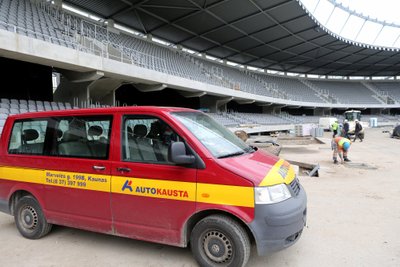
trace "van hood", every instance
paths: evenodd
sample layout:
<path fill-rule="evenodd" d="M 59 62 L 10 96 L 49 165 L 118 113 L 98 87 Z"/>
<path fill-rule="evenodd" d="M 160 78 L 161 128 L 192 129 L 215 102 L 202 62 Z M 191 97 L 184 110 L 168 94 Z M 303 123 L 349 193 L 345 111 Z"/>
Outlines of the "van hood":
<path fill-rule="evenodd" d="M 229 158 L 217 159 L 217 163 L 222 167 L 253 182 L 255 186 L 270 186 L 283 183 L 290 184 L 296 177 L 293 167 L 286 161 L 276 156 L 261 150 L 258 150 L 253 153 Z"/>

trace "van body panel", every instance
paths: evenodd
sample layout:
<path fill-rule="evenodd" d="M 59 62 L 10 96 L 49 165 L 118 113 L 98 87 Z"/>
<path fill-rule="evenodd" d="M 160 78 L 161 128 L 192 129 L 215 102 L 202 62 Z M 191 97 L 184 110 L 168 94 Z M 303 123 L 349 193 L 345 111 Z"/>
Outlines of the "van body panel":
<path fill-rule="evenodd" d="M 289 184 L 294 178 L 294 171 L 290 164 L 283 160 L 281 160 L 277 157 L 261 150 L 258 150 L 252 153 L 241 155 L 240 156 L 217 160 L 218 163 L 226 169 L 232 171 L 245 178 L 253 182 L 254 186 L 266 186 L 283 183 Z"/>
<path fill-rule="evenodd" d="M 125 162 L 120 166 L 124 166 L 132 171 L 120 174 L 116 169 L 118 165 L 113 168 L 111 204 L 113 208 L 113 220 L 115 232 L 119 235 L 145 240 L 167 244 L 181 245 L 181 231 L 187 219 L 195 212 L 196 173 L 196 169 L 175 166 L 132 163 Z"/>
<path fill-rule="evenodd" d="M 117 206 L 120 210 L 115 212 L 114 230 L 114 234 L 121 236 L 142 240 L 183 247 L 186 246 L 185 240 L 182 236 L 182 229 L 191 214 L 189 211 L 194 211 L 195 202 L 184 202 L 177 200 L 142 197 L 138 196 L 118 195 L 113 194 L 113 199 L 121 203 Z M 152 216 L 151 220 L 147 219 L 147 216 Z M 151 224 L 144 224 L 150 220 Z M 153 208 L 149 209 L 149 206 L 158 208 Z"/>
<path fill-rule="evenodd" d="M 73 158 L 58 156 L 51 157 L 47 156 L 16 154 L 11 154 L 7 153 L 9 140 L 6 136 L 2 136 L 2 143 L 4 148 L 1 153 L 2 177 L 13 180 L 36 184 L 35 188 L 37 192 L 34 196 L 38 199 L 49 222 L 59 224 L 95 231 L 108 232 L 112 232 L 110 199 L 111 171 L 111 163 L 107 160 L 80 158 Z M 24 119 L 33 117 L 42 118 L 36 114 L 23 114 L 20 119 Z M 18 189 L 33 193 L 34 188 L 22 188 Z M 95 170 L 94 166 L 101 166 L 105 170 Z M 58 117 L 53 112 L 51 117 Z M 11 123 L 16 116 L 10 118 Z M 12 124 L 9 127 L 11 132 Z"/>
<path fill-rule="evenodd" d="M 15 192 L 21 190 L 31 194 L 38 200 L 48 222 L 88 230 L 183 247 L 187 245 L 192 225 L 187 221 L 197 218 L 197 214 L 204 212 L 227 214 L 246 225 L 254 236 L 259 254 L 263 254 L 284 248 L 294 243 L 300 235 L 306 220 L 306 195 L 303 188 L 282 202 L 271 204 L 255 204 L 255 190 L 259 188 L 285 184 L 289 187 L 298 182 L 292 167 L 284 160 L 261 150 L 255 151 L 244 144 L 239 146 L 242 150 L 241 155 L 214 156 L 209 144 L 202 143 L 180 120 L 173 116 L 171 112 L 196 113 L 194 117 L 199 117 L 194 110 L 181 108 L 135 107 L 86 109 L 64 111 L 40 112 L 10 116 L 6 121 L 0 141 L 0 211 L 10 213 L 11 196 Z M 106 116 L 113 117 L 109 136 L 108 157 L 74 157 L 48 153 L 53 147 L 64 141 L 53 138 L 50 143 L 45 143 L 47 154 L 15 154 L 7 149 L 15 120 L 30 120 L 36 118 Z M 194 156 L 203 164 L 179 165 L 168 160 L 139 161 L 130 156 L 130 144 L 127 120 L 135 120 L 140 117 L 160 120 L 166 123 L 185 145 L 187 156 Z M 217 145 L 220 137 L 216 131 L 212 133 Z M 49 141 L 47 131 L 44 140 Z M 221 133 L 227 131 L 219 127 Z M 85 142 L 94 141 L 88 138 Z"/>
<path fill-rule="evenodd" d="M 254 207 L 245 207 L 226 205 L 215 204 L 205 203 L 197 203 L 196 210 L 197 213 L 210 211 L 215 212 L 215 211 L 219 211 L 223 213 L 227 213 L 237 218 L 242 222 L 248 225 L 249 224 L 254 220 L 255 213 L 254 212 Z"/>
<path fill-rule="evenodd" d="M 196 208 L 197 212 L 208 210 L 223 210 L 234 214 L 244 222 L 248 223 L 252 221 L 254 217 L 254 185 L 252 181 L 244 178 L 233 171 L 228 169 L 221 165 L 218 159 L 206 159 L 205 161 L 206 169 L 198 171 L 197 203 Z"/>
<path fill-rule="evenodd" d="M 178 246 L 183 246 L 182 230 L 189 217 L 195 212 L 197 169 L 161 163 L 157 164 L 124 161 L 122 155 L 122 135 L 124 119 L 132 118 L 151 117 L 164 121 L 178 134 L 186 139 L 186 134 L 162 112 L 135 110 L 131 109 L 125 112 L 119 112 L 114 119 L 115 125 L 113 139 L 120 149 L 115 149 L 113 153 L 112 177 L 111 202 L 113 213 L 113 222 L 115 234 L 132 238 Z"/>
<path fill-rule="evenodd" d="M 25 191 L 30 193 L 35 196 L 41 204 L 45 204 L 42 197 L 41 193 L 43 190 L 43 185 L 39 184 L 22 182 L 4 179 L 4 174 L 3 169 L 4 168 L 0 167 L 0 202 L 4 202 L 8 203 L 5 205 L 7 212 L 5 212 L 11 214 L 10 206 L 11 198 L 14 193 L 18 191 Z"/>
<path fill-rule="evenodd" d="M 110 188 L 111 177 L 108 175 L 100 175 L 97 173 L 82 172 L 85 168 L 72 167 L 71 159 L 63 159 L 64 164 L 60 164 L 62 167 L 55 170 L 47 169 L 34 169 L 28 166 L 25 166 L 21 156 L 19 162 L 18 167 L 4 167 L 0 167 L 1 177 L 7 177 L 6 180 L 1 180 L 3 189 L 7 190 L 8 185 L 13 186 L 7 191 L 11 194 L 17 191 L 25 191 L 31 193 L 39 202 L 50 223 L 60 224 L 94 231 L 107 232 L 111 232 L 112 228 L 111 223 Z M 62 170 L 69 167 L 70 173 Z M 10 181 L 20 181 L 16 184 Z M 71 172 L 75 168 L 76 172 Z M 53 161 L 50 165 L 54 164 L 54 159 Z M 11 198 L 10 194 L 7 199 Z"/>
<path fill-rule="evenodd" d="M 42 195 L 43 189 L 43 185 L 39 184 L 32 183 L 18 182 L 7 180 L 0 180 L 0 187 L 4 187 L 4 189 L 9 189 L 8 194 L 5 198 L 8 203 L 8 208 L 12 208 L 10 206 L 12 198 L 12 196 L 15 192 L 22 191 L 28 192 L 36 198 L 41 205 L 45 205 L 44 199 Z M 46 212 L 45 208 L 43 212 Z"/>
<path fill-rule="evenodd" d="M 81 160 L 66 158 L 57 158 L 53 161 L 61 167 L 57 169 L 46 170 L 45 177 L 45 200 L 48 204 L 47 209 L 55 215 L 63 213 L 73 214 L 77 217 L 82 217 L 97 218 L 104 221 L 111 221 L 110 190 L 111 182 L 110 175 L 111 164 L 106 160 Z M 102 171 L 94 171 L 93 166 L 100 166 L 106 168 Z M 58 182 L 58 184 L 63 181 L 67 182 L 67 190 L 64 186 L 52 185 Z M 111 223 L 109 223 L 109 231 L 111 231 Z M 68 198 L 68 202 L 64 201 Z"/>
<path fill-rule="evenodd" d="M 198 171 L 198 182 L 206 184 L 217 184 L 237 186 L 253 187 L 254 183 L 252 179 L 248 179 L 240 175 L 241 173 L 237 173 L 235 169 L 229 169 L 229 164 L 223 164 L 224 161 L 229 159 L 215 159 L 205 159 L 204 161 L 206 168 Z"/>

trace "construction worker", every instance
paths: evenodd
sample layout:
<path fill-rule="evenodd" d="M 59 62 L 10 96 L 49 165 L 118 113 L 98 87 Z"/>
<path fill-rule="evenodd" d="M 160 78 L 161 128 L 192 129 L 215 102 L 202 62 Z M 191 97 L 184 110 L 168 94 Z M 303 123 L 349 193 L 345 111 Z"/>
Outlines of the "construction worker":
<path fill-rule="evenodd" d="M 349 139 L 348 133 L 350 129 L 350 127 L 349 123 L 347 119 L 345 119 L 343 125 L 343 129 L 341 137 L 342 136 L 346 138 Z"/>
<path fill-rule="evenodd" d="M 362 127 L 361 123 L 357 120 L 355 120 L 355 131 L 354 138 L 353 142 L 355 142 L 357 138 L 359 138 L 361 143 L 363 141 L 361 132 L 363 127 Z"/>
<path fill-rule="evenodd" d="M 331 126 L 333 133 L 333 138 L 337 135 L 339 126 L 338 121 L 339 120 L 335 120 Z"/>
<path fill-rule="evenodd" d="M 347 156 L 349 148 L 350 148 L 351 142 L 349 139 L 339 136 L 338 137 L 334 137 L 332 140 L 331 145 L 333 152 L 333 162 L 334 164 L 338 164 L 337 156 L 339 155 L 340 159 L 341 159 L 341 163 L 347 162 L 351 162 L 350 161 Z"/>

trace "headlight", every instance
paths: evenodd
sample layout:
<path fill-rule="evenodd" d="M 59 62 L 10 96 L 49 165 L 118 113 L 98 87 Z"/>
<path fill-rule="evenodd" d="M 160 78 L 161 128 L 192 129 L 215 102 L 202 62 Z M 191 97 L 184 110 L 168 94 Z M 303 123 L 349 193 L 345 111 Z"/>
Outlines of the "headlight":
<path fill-rule="evenodd" d="M 277 203 L 285 200 L 291 197 L 291 194 L 288 188 L 285 184 L 278 184 L 278 185 L 263 187 L 255 187 L 255 203 L 258 204 L 268 204 Z"/>

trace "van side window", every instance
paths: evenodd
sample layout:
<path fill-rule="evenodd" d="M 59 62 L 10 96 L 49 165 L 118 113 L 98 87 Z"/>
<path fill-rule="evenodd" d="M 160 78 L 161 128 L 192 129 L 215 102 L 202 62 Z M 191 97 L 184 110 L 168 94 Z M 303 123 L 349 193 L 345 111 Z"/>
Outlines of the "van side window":
<path fill-rule="evenodd" d="M 55 131 L 57 134 L 57 149 L 55 154 L 59 156 L 66 157 L 94 158 L 99 159 L 107 159 L 109 150 L 111 127 L 111 116 L 95 116 L 91 117 L 76 117 L 56 118 Z"/>
<path fill-rule="evenodd" d="M 26 120 L 24 121 L 17 121 L 14 123 L 11 135 L 8 152 L 11 154 L 16 154 L 39 155 L 43 155 L 44 149 L 44 142 L 48 120 Z"/>
<path fill-rule="evenodd" d="M 52 117 L 41 119 L 19 120 L 14 123 L 9 144 L 8 151 L 11 154 L 44 155 L 51 156 L 74 157 L 100 159 L 107 159 L 109 154 L 110 136 L 111 132 L 112 116 L 72 116 L 70 117 Z"/>
<path fill-rule="evenodd" d="M 122 134 L 123 159 L 124 161 L 172 164 L 172 163 L 168 161 L 168 149 L 170 142 L 179 141 L 180 137 L 174 132 L 170 126 L 160 119 L 153 117 L 143 117 L 133 118 L 129 117 L 124 120 Z"/>

